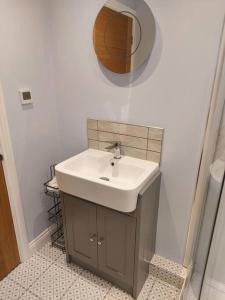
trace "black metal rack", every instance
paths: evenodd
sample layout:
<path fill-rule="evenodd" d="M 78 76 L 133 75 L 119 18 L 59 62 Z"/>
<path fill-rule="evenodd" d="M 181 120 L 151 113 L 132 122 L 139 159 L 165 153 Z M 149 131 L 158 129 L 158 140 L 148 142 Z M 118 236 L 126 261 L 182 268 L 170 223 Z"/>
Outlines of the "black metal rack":
<path fill-rule="evenodd" d="M 55 229 L 53 233 L 51 234 L 51 238 L 52 246 L 55 246 L 63 250 L 65 250 L 65 246 L 63 228 L 62 214 L 62 210 L 60 196 L 60 192 L 58 187 L 51 184 L 53 180 L 55 177 L 55 165 L 52 165 L 50 168 L 51 175 L 51 179 L 44 183 L 45 189 L 45 194 L 49 196 L 53 201 L 53 205 L 48 211 L 49 216 L 48 220 L 53 224 L 55 224 Z"/>

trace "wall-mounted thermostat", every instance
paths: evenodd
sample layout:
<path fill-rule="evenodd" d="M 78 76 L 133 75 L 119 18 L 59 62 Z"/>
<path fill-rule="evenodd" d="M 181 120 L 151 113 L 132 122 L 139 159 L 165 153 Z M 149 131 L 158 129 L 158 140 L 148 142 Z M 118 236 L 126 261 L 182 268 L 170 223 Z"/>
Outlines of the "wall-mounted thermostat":
<path fill-rule="evenodd" d="M 21 102 L 24 106 L 24 104 L 28 104 L 33 103 L 31 92 L 31 90 L 27 89 L 20 89 L 19 91 L 21 99 Z"/>

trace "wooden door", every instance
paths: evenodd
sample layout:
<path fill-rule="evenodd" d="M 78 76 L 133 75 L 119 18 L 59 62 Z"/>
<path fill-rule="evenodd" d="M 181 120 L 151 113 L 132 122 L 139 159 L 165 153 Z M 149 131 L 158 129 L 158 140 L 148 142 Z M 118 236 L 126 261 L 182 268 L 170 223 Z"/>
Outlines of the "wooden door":
<path fill-rule="evenodd" d="M 99 59 L 103 65 L 112 71 L 118 73 L 125 73 L 130 72 L 131 68 L 132 37 L 133 19 L 130 17 L 121 13 L 115 11 L 109 8 L 104 6 L 99 13 L 95 23 L 94 32 L 94 44 L 96 53 Z"/>
<path fill-rule="evenodd" d="M 20 262 L 17 244 L 15 232 L 12 217 L 11 210 L 9 202 L 8 194 L 5 180 L 3 167 L 2 162 L 2 157 L 0 157 L 0 280 L 10 273 Z"/>
<path fill-rule="evenodd" d="M 63 203 L 64 207 L 65 221 L 66 222 L 65 226 L 69 253 L 74 257 L 83 262 L 95 267 L 97 267 L 97 238 L 96 209 L 96 205 L 93 204 L 87 201 L 81 200 L 75 197 L 64 194 L 64 199 Z"/>
<path fill-rule="evenodd" d="M 113 277 L 117 280 L 121 281 L 128 285 L 132 286 L 133 284 L 134 263 L 135 245 L 135 237 L 136 219 L 118 212 L 107 209 L 108 208 L 99 207 L 97 208 L 98 244 L 98 253 L 99 269 L 109 275 Z"/>

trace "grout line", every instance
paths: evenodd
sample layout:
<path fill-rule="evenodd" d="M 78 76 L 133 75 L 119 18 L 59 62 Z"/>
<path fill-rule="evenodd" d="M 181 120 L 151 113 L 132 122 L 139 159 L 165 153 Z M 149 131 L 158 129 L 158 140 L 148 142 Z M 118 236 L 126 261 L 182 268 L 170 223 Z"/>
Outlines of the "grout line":
<path fill-rule="evenodd" d="M 30 285 L 28 289 L 30 289 L 41 277 L 41 276 L 47 272 L 53 264 L 53 263 L 54 262 L 50 263 L 50 261 L 48 261 L 48 260 L 42 257 L 42 259 L 47 261 L 48 263 L 49 262 L 50 264 L 48 268 L 46 268 L 46 270 L 42 272 L 38 278 Z"/>
<path fill-rule="evenodd" d="M 152 292 L 156 282 L 155 278 L 152 286 L 147 296 L 147 299 L 151 300 L 150 299 L 149 297 Z"/>
<path fill-rule="evenodd" d="M 151 296 L 152 291 L 154 287 L 157 282 L 161 285 L 172 290 L 176 297 L 179 296 L 182 290 L 181 289 L 176 287 L 171 284 L 168 283 L 163 280 L 156 277 L 154 277 L 155 279 L 154 278 L 154 283 L 152 287 L 150 292 L 149 292 L 147 300 L 148 298 L 149 300 L 152 299 L 148 297 L 150 296 Z"/>
<path fill-rule="evenodd" d="M 10 282 L 15 283 L 24 289 L 24 291 L 21 296 L 19 296 L 18 300 L 22 298 L 25 294 L 28 290 L 29 292 L 29 288 L 26 288 L 23 286 L 18 282 L 17 281 L 10 278 L 8 278 L 8 276 L 3 279 L 6 279 L 7 277 L 7 280 L 12 281 Z"/>
<path fill-rule="evenodd" d="M 128 145 L 130 146 L 122 144 L 121 143 L 121 148 L 123 148 L 123 147 L 135 149 L 143 151 L 147 151 L 147 148 L 143 149 L 144 148 L 139 148 L 132 146 Z M 103 141 L 98 141 L 101 142 Z"/>
<path fill-rule="evenodd" d="M 62 294 L 62 296 L 60 296 L 60 300 L 65 296 L 66 296 L 67 292 L 68 293 L 70 289 L 70 287 L 71 289 L 74 284 L 78 279 L 78 278 L 77 276 L 76 280 L 74 280 L 72 284 L 69 286 L 65 292 L 65 293 Z"/>
<path fill-rule="evenodd" d="M 162 135 L 162 139 L 150 138 L 149 139 L 149 135 L 148 133 L 147 137 L 140 136 L 136 135 L 133 135 L 125 133 L 121 133 L 109 131 L 107 131 L 96 129 L 92 129 L 88 128 L 88 130 L 97 131 L 99 133 L 106 133 L 115 135 L 119 135 L 129 137 L 140 139 L 147 140 L 157 141 L 162 143 L 163 139 L 163 137 Z"/>
<path fill-rule="evenodd" d="M 103 122 L 117 124 L 121 125 L 125 125 L 137 127 L 146 128 L 151 128 L 155 129 L 164 130 L 164 128 L 160 127 L 158 127 L 142 125 L 127 123 L 113 121 L 103 120 L 89 119 L 88 117 L 87 121 L 88 119 L 91 120 L 97 121 L 97 125 L 99 121 L 100 122 Z"/>
<path fill-rule="evenodd" d="M 131 148 L 144 151 L 147 151 L 147 149 L 138 148 L 133 146 L 120 145 L 123 147 Z M 89 140 L 98 142 L 103 143 L 111 144 L 110 143 L 109 141 L 105 141 L 97 140 L 89 139 Z"/>
<path fill-rule="evenodd" d="M 27 289 L 23 295 L 20 295 L 22 296 L 17 299 L 18 300 L 19 300 L 24 296 L 26 292 L 29 292 L 33 297 L 34 295 L 37 299 L 41 300 L 45 300 L 43 299 L 42 298 L 38 296 L 34 293 L 32 291 L 31 292 L 29 288 L 28 291 Z"/>
<path fill-rule="evenodd" d="M 140 136 L 128 134 L 115 132 L 107 131 L 96 129 L 92 129 L 88 128 L 88 130 L 95 131 L 99 132 L 98 133 L 99 136 L 99 133 L 106 133 L 111 134 L 124 136 L 129 137 L 140 139 L 147 140 L 157 141 L 162 143 L 163 139 L 163 136 L 162 139 L 159 139 L 149 138 L 149 134 L 148 133 L 147 137 Z M 150 129 L 149 127 L 148 130 Z"/>
<path fill-rule="evenodd" d="M 97 132 L 98 144 L 99 142 L 99 129 Z"/>
<path fill-rule="evenodd" d="M 124 147 L 131 148 L 139 150 L 152 152 L 156 153 L 160 153 L 158 154 L 162 153 L 160 152 L 149 150 L 146 148 L 146 149 L 134 147 L 135 146 L 131 146 L 123 145 L 123 144 L 120 146 Z M 110 144 L 110 141 L 95 140 L 95 139 L 88 138 L 88 140 L 97 142 Z"/>
<path fill-rule="evenodd" d="M 147 142 L 147 146 L 146 155 L 146 160 L 148 160 L 148 151 L 149 141 L 149 137 L 150 135 L 149 134 L 150 128 L 148 128 Z"/>
<path fill-rule="evenodd" d="M 40 279 L 43 274 L 49 270 L 49 269 L 53 264 L 54 263 L 50 264 L 48 268 L 44 271 L 42 272 L 38 278 L 36 278 L 34 282 L 28 287 L 23 286 L 22 284 L 11 278 L 7 278 L 11 281 L 17 284 L 22 287 L 22 288 L 26 290 L 25 291 L 18 299 L 18 300 L 23 296 L 24 296 L 27 291 L 28 291 L 33 295 L 40 299 L 40 300 L 44 300 L 42 299 L 37 295 L 30 290 L 33 285 Z M 50 261 L 42 257 L 41 257 L 42 259 L 48 261 L 46 262 L 50 263 Z M 23 263 L 21 263 L 18 267 L 21 265 L 25 264 Z M 28 261 L 33 257 L 29 258 L 30 259 L 26 261 Z M 38 255 L 39 257 L 41 256 L 39 255 Z M 16 270 L 15 268 L 14 270 Z"/>
<path fill-rule="evenodd" d="M 103 299 L 106 299 L 110 292 L 112 288 L 112 285 L 107 292 Z"/>
<path fill-rule="evenodd" d="M 101 130 L 98 130 L 98 132 L 107 133 L 111 134 L 124 136 L 136 138 L 146 140 L 148 140 L 148 137 L 145 137 L 134 135 L 122 133 L 113 132 Z"/>
<path fill-rule="evenodd" d="M 52 266 L 55 266 L 66 272 L 70 272 L 68 271 L 62 266 L 57 264 L 56 262 L 59 258 L 59 257 L 64 255 L 63 252 L 56 258 L 56 261 L 51 260 L 51 264 L 52 263 L 46 271 Z M 77 281 L 80 274 L 80 272 L 79 272 L 73 282 L 62 295 L 61 297 L 60 295 L 60 299 L 62 299 L 67 293 L 74 283 Z M 38 250 L 38 255 L 50 262 L 50 257 L 49 259 L 46 255 L 46 258 L 42 256 L 42 255 L 41 253 L 40 255 Z M 45 300 L 43 299 L 42 299 L 38 296 L 41 300 Z M 37 295 L 33 293 L 36 297 Z M 43 275 L 45 272 L 42 273 L 42 274 Z"/>
<path fill-rule="evenodd" d="M 58 259 L 63 256 L 64 256 L 63 251 L 54 261 L 54 259 L 47 256 L 45 256 L 38 251 L 37 250 L 36 255 L 40 258 L 42 258 L 44 262 L 49 263 L 49 265 L 35 280 L 28 288 L 26 288 L 18 282 L 17 281 L 10 278 L 8 278 L 10 281 L 15 283 L 20 286 L 24 289 L 24 292 L 19 296 L 18 300 L 22 298 L 27 292 L 41 300 L 45 300 L 40 297 L 40 296 L 35 294 L 31 289 L 36 283 L 40 278 L 44 274 L 53 266 L 57 266 L 58 267 L 62 270 L 66 272 L 67 271 L 63 264 L 59 265 L 57 263 Z M 166 288 L 171 288 L 171 291 L 173 291 L 175 297 L 176 296 L 182 292 L 180 288 L 176 287 L 172 284 L 165 281 L 150 274 L 152 279 L 153 283 L 147 295 L 147 299 L 150 300 L 151 298 L 151 294 L 157 282 Z M 77 270 L 76 274 L 76 278 L 74 275 L 74 279 L 70 286 L 63 292 L 59 299 L 61 299 L 66 296 L 68 292 L 72 287 L 77 280 L 81 277 L 82 270 L 86 270 L 85 269 L 81 267 Z M 115 286 L 111 284 L 106 292 L 106 293 L 103 298 L 103 299 L 107 299 L 107 297 L 112 289 Z M 91 285 L 96 285 L 92 283 L 94 282 L 88 280 L 84 277 L 82 277 L 82 279 L 87 282 Z M 117 299 L 117 297 L 113 295 L 112 294 L 112 299 Z M 101 278 L 93 274 L 95 273 L 89 272 L 98 278 Z M 76 264 L 73 265 L 77 266 Z M 29 269 L 29 264 L 28 267 Z M 173 274 L 176 275 L 178 274 Z"/>

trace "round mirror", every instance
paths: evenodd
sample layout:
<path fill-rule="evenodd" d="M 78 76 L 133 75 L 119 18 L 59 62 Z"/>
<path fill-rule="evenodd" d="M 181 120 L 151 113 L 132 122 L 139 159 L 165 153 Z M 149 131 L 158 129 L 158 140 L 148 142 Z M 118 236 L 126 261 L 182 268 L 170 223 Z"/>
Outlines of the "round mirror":
<path fill-rule="evenodd" d="M 151 54 L 154 44 L 156 28 L 155 24 L 155 20 L 151 10 L 144 0 L 108 0 L 100 11 L 95 22 L 93 36 L 94 46 L 96 54 L 100 62 L 107 68 L 113 72 L 122 74 L 134 71 L 146 61 Z"/>

